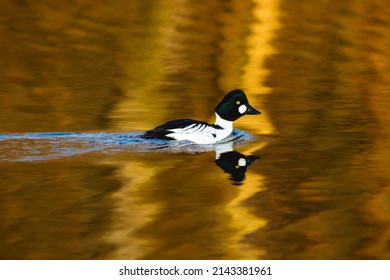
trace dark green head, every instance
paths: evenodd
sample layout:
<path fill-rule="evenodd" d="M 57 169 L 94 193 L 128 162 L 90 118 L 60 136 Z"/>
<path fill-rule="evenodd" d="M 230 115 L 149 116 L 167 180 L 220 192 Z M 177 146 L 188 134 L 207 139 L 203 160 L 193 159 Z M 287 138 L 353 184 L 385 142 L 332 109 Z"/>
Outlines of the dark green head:
<path fill-rule="evenodd" d="M 243 116 L 247 114 L 253 115 L 261 113 L 251 106 L 245 94 L 242 90 L 237 89 L 228 93 L 220 102 L 216 107 L 215 111 L 222 119 L 230 121 L 234 121 Z"/>

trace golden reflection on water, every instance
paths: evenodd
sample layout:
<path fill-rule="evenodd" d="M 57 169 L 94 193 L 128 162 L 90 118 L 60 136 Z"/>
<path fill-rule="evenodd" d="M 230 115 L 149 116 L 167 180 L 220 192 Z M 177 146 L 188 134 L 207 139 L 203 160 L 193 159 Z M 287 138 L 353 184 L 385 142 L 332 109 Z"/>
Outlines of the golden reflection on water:
<path fill-rule="evenodd" d="M 270 71 L 265 67 L 266 58 L 276 53 L 276 49 L 272 46 L 272 41 L 278 28 L 280 27 L 279 18 L 279 1 L 259 1 L 255 1 L 255 6 L 253 10 L 255 21 L 251 28 L 251 33 L 247 40 L 248 49 L 247 47 L 248 62 L 244 67 L 243 83 L 245 88 L 250 89 L 254 94 L 249 95 L 255 97 L 255 94 L 264 94 L 271 93 L 272 89 L 264 85 Z M 263 113 L 261 126 L 254 124 L 256 123 L 247 119 L 245 121 L 245 126 L 259 134 L 268 134 L 273 133 L 274 128 L 267 116 L 267 111 L 263 111 Z M 265 108 L 261 102 L 258 106 L 260 108 Z"/>
<path fill-rule="evenodd" d="M 205 102 L 198 102 L 192 95 L 208 89 L 198 88 L 205 85 L 208 79 L 209 67 L 215 67 L 204 58 L 212 54 L 216 51 L 205 47 L 210 40 L 222 45 L 226 48 L 224 49 L 236 51 L 237 46 L 231 44 L 229 40 L 234 38 L 235 24 L 240 22 L 242 17 L 230 13 L 230 17 L 236 17 L 233 22 L 225 12 L 221 18 L 212 18 L 201 23 L 195 20 L 204 13 L 209 13 L 216 8 L 212 5 L 206 6 L 192 3 L 189 5 L 184 2 L 179 5 L 165 7 L 156 19 L 162 21 L 156 24 L 164 31 L 156 43 L 161 45 L 158 53 L 154 51 L 155 56 L 149 56 L 148 60 L 156 65 L 151 65 L 150 69 L 161 69 L 161 63 L 167 63 L 165 70 L 166 80 L 163 87 L 174 90 L 178 86 L 176 81 L 170 81 L 170 73 L 185 73 L 186 69 L 197 64 L 198 72 L 203 70 L 205 74 L 197 73 L 198 81 L 194 82 L 189 81 L 185 88 L 186 93 L 156 92 L 157 88 L 148 88 L 151 79 L 164 79 L 155 71 L 143 81 L 138 79 L 136 83 L 141 83 L 140 87 L 134 87 L 133 81 L 129 80 L 127 87 L 130 98 L 123 98 L 117 105 L 113 117 L 122 120 L 119 126 L 144 130 L 154 126 L 161 122 L 169 120 L 168 118 L 154 119 L 147 118 L 147 122 L 139 122 L 135 125 L 125 120 L 134 108 L 139 109 L 143 108 L 145 114 L 150 115 L 151 110 L 157 110 L 161 113 L 155 116 L 163 116 L 172 110 L 171 105 L 175 103 L 184 107 L 191 108 L 191 115 L 199 115 L 213 123 L 214 115 L 212 111 L 217 102 L 205 106 Z M 249 208 L 239 204 L 263 188 L 261 176 L 253 174 L 251 178 L 246 179 L 245 186 L 239 189 L 236 196 L 225 207 L 226 214 L 231 217 L 229 225 L 232 236 L 226 241 L 225 250 L 226 258 L 253 259 L 261 255 L 262 251 L 245 242 L 241 242 L 244 236 L 264 226 L 266 222 L 251 214 Z M 132 180 L 132 174 L 135 168 L 140 174 L 150 174 L 141 178 L 152 178 L 151 174 L 163 174 L 170 172 L 159 166 L 157 170 L 149 165 L 140 165 L 132 161 L 127 163 L 118 164 L 117 167 L 129 182 L 123 184 L 133 189 L 140 189 L 149 183 L 141 179 L 141 182 Z M 260 61 L 270 53 L 265 52 L 259 53 L 247 49 L 249 44 L 252 49 L 256 47 L 255 43 L 248 39 L 243 34 L 242 41 L 247 43 L 242 45 L 242 53 L 252 52 L 254 57 L 249 56 L 249 62 L 256 58 L 258 63 L 255 67 L 249 66 L 244 75 L 243 80 L 251 76 L 255 77 L 260 73 L 250 69 L 257 69 L 261 66 Z M 254 133 L 270 133 L 270 126 L 266 117 L 261 120 L 244 122 L 244 127 L 253 128 Z M 120 207 L 122 216 L 126 216 L 125 220 L 132 221 L 134 205 L 128 203 L 128 196 L 120 194 L 117 198 L 121 205 L 127 205 L 127 207 Z M 156 214 L 156 204 L 149 204 L 150 208 L 142 205 L 143 211 L 149 219 L 144 219 L 144 226 L 154 221 L 148 221 L 152 215 L 157 219 L 161 219 L 161 215 Z M 251 7 L 241 1 L 233 1 L 232 6 L 236 13 L 246 14 L 251 13 Z M 146 242 L 138 254 L 135 249 L 121 248 L 123 252 L 133 251 L 132 259 L 146 255 L 145 248 L 154 247 Z M 221 42 L 215 25 L 219 21 L 224 27 L 224 40 Z M 145 102 L 145 97 L 152 96 L 154 100 L 158 100 L 161 94 L 165 94 L 164 99 L 167 103 L 163 104 L 159 102 L 152 104 L 151 100 Z M 219 66 L 220 81 L 232 74 Z M 229 51 L 219 54 L 219 61 L 227 61 L 230 57 Z M 201 56 L 192 62 L 188 53 L 197 54 Z M 144 92 L 139 97 L 133 98 L 133 90 Z M 215 100 L 221 99 L 223 92 L 218 89 Z M 152 257 L 159 258 L 164 258 L 164 254 L 155 252 Z M 231 65 L 238 69 L 246 66 L 235 64 L 231 58 Z M 246 88 L 256 90 L 260 88 L 248 84 Z M 256 151 L 260 150 L 264 142 L 256 144 Z M 249 100 L 255 100 L 254 94 L 248 92 Z M 118 243 L 137 244 L 136 240 Z M 211 170 L 210 175 L 202 174 L 206 176 L 215 176 L 215 171 Z M 200 29 L 207 29 L 208 33 L 202 34 Z M 260 42 L 270 44 L 266 38 Z M 190 113 L 186 110 L 182 112 L 183 116 Z M 240 86 L 243 82 L 238 82 L 235 87 Z M 193 32 L 183 33 L 183 29 Z M 254 18 L 257 25 L 260 19 Z M 134 228 L 133 222 L 129 228 Z M 226 219 L 226 215 L 222 215 L 223 219 Z M 184 74 L 182 79 L 187 79 Z M 251 79 L 256 82 L 256 77 Z M 202 259 L 202 254 L 197 257 Z M 139 224 L 138 229 L 143 227 Z M 198 167 L 202 169 L 202 164 Z"/>
<path fill-rule="evenodd" d="M 142 200 L 143 187 L 146 187 L 149 180 L 154 176 L 157 171 L 153 166 L 149 166 L 140 162 L 133 162 L 131 165 L 126 162 L 105 163 L 116 167 L 116 175 L 123 180 L 122 184 L 122 188 L 113 194 L 115 215 L 116 219 L 111 223 L 107 239 L 109 242 L 117 245 L 118 249 L 112 252 L 108 257 L 110 259 L 141 259 L 146 254 L 150 253 L 151 244 L 146 240 L 136 235 L 135 232 L 144 226 L 153 222 L 153 217 L 155 217 L 159 210 L 159 205 Z M 132 175 L 137 173 L 137 176 Z"/>
<path fill-rule="evenodd" d="M 370 168 L 362 172 L 366 175 L 367 183 L 377 189 L 364 204 L 366 212 L 366 216 L 372 225 L 376 225 L 382 229 L 376 232 L 376 237 L 369 246 L 365 246 L 363 252 L 373 258 L 390 259 L 389 245 L 390 235 L 390 211 L 389 207 L 390 195 L 390 183 L 388 178 L 390 163 L 390 130 L 388 125 L 390 118 L 388 107 L 390 100 L 390 76 L 384 73 L 389 73 L 390 69 L 389 47 L 390 36 L 387 31 L 388 25 L 388 19 L 384 14 L 390 12 L 390 7 L 384 3 L 368 5 L 369 9 L 370 15 L 365 22 L 364 32 L 361 38 L 362 42 L 362 48 L 369 50 L 376 50 L 364 53 L 374 74 L 372 77 L 374 81 L 365 85 L 368 98 L 367 102 L 374 116 L 378 127 L 376 139 L 372 142 L 372 148 L 366 155 L 370 162 Z M 376 34 L 375 40 L 371 40 L 372 34 Z M 374 27 L 369 25 L 373 22 L 378 24 Z M 372 176 L 367 176 L 366 172 L 370 172 Z M 365 8 L 362 4 L 359 8 L 363 9 Z"/>
<path fill-rule="evenodd" d="M 239 190 L 239 192 L 233 200 L 226 205 L 226 211 L 229 212 L 232 218 L 232 223 L 238 231 L 233 237 L 228 246 L 231 253 L 232 251 L 232 258 L 237 259 L 256 259 L 260 258 L 265 254 L 265 250 L 256 247 L 249 243 L 243 243 L 245 236 L 266 226 L 267 221 L 253 215 L 251 209 L 243 204 L 246 200 L 250 198 L 256 193 L 264 190 L 264 177 L 258 174 L 252 174 L 249 178 L 246 179 L 245 186 Z"/>
<path fill-rule="evenodd" d="M 213 122 L 215 106 L 225 93 L 234 88 L 243 88 L 254 106 L 264 113 L 259 116 L 247 116 L 237 121 L 236 127 L 254 134 L 255 140 L 234 148 L 244 155 L 258 155 L 262 157 L 250 166 L 241 185 L 234 185 L 216 164 L 214 151 L 197 154 L 156 152 L 138 153 L 127 150 L 114 154 L 94 152 L 49 161 L 17 163 L 18 150 L 2 150 L 0 167 L 3 195 L 0 200 L 1 258 L 32 259 L 74 258 L 81 259 L 282 259 L 389 259 L 390 226 L 389 141 L 389 49 L 390 5 L 381 1 L 306 2 L 288 1 L 212 1 L 205 3 L 182 1 L 147 2 L 143 1 L 117 1 L 115 5 L 81 0 L 70 5 L 41 0 L 33 2 L 3 1 L 0 5 L 0 60 L 0 132 L 65 131 L 141 131 L 175 118 L 191 118 Z M 25 142 L 26 150 L 35 141 L 30 139 Z"/>

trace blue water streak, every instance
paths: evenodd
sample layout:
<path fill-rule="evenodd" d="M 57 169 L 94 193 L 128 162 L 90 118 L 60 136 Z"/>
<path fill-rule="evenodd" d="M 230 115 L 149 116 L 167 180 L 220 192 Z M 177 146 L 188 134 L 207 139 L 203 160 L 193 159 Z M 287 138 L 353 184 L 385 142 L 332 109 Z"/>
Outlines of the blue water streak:
<path fill-rule="evenodd" d="M 252 139 L 252 136 L 247 132 L 239 130 L 234 130 L 232 135 L 217 144 L 207 145 L 200 145 L 192 143 L 188 141 L 171 141 L 155 139 L 145 139 L 141 137 L 142 133 L 136 132 L 114 133 L 105 132 L 93 133 L 71 132 L 54 132 L 32 133 L 4 134 L 0 134 L 0 162 L 31 161 L 46 160 L 93 152 L 109 154 L 125 152 L 130 153 L 160 152 L 177 153 L 199 153 L 214 150 L 216 145 L 230 143 L 238 144 Z"/>

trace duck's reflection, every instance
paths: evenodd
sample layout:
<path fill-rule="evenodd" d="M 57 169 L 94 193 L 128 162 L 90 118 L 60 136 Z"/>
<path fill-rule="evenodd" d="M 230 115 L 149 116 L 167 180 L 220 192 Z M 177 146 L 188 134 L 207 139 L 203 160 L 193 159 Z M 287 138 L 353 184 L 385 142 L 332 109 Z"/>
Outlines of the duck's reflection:
<path fill-rule="evenodd" d="M 222 169 L 227 173 L 231 175 L 229 179 L 236 185 L 241 185 L 245 178 L 245 174 L 248 168 L 252 163 L 261 157 L 254 155 L 245 155 L 233 150 L 233 145 L 223 145 L 221 146 L 217 146 L 216 151 L 216 158 L 215 163 Z"/>

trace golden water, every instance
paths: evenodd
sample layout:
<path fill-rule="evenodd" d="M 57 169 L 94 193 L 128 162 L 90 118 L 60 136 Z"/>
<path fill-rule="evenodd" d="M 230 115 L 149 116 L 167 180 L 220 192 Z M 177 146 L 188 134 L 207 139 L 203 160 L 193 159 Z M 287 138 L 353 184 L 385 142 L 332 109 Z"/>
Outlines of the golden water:
<path fill-rule="evenodd" d="M 14 161 L 22 152 L 37 143 L 30 139 L 11 149 L 0 141 L 0 259 L 390 259 L 390 75 L 390 4 L 381 0 L 349 1 L 236 0 L 226 1 L 118 1 L 114 2 L 81 0 L 71 2 L 2 0 L 0 7 L 0 134 L 43 132 L 139 132 L 175 118 L 192 118 L 213 122 L 213 108 L 228 90 L 244 88 L 252 105 L 263 112 L 261 116 L 246 116 L 238 121 L 235 127 L 250 133 L 256 138 L 235 148 L 240 154 L 261 156 L 248 169 L 242 182 L 235 183 L 216 165 L 214 151 L 199 153 L 132 152 L 130 148 L 110 153 L 95 151 L 61 157 Z"/>

